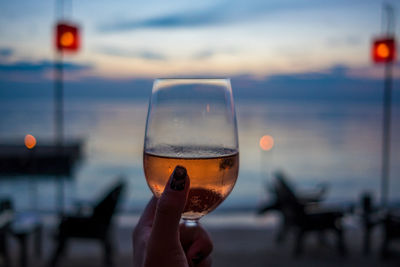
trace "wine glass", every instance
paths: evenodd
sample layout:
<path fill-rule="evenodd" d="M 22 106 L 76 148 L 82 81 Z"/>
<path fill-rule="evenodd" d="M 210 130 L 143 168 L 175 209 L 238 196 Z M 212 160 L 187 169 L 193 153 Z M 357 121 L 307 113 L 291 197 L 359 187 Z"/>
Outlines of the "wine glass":
<path fill-rule="evenodd" d="M 186 79 L 180 78 L 155 79 L 149 104 L 145 134 L 143 162 L 145 176 L 148 184 L 155 197 L 160 197 L 169 178 L 177 165 L 185 167 L 190 180 L 190 186 L 187 201 L 182 216 L 187 225 L 196 225 L 201 217 L 215 209 L 231 192 L 238 176 L 239 162 L 237 125 L 230 79 L 205 78 L 201 79 L 197 78 Z"/>

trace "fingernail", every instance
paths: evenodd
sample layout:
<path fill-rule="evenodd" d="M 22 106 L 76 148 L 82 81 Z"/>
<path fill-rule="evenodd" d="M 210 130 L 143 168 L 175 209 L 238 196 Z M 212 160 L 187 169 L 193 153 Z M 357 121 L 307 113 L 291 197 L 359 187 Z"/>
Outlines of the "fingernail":
<path fill-rule="evenodd" d="M 185 167 L 181 166 L 177 165 L 179 166 L 176 166 L 172 175 L 172 179 L 170 184 L 170 188 L 176 191 L 182 191 L 185 187 L 186 178 L 187 174 Z"/>
<path fill-rule="evenodd" d="M 193 258 L 192 259 L 193 264 L 199 264 L 203 259 L 202 253 L 201 255 L 200 253 L 198 254 Z"/>

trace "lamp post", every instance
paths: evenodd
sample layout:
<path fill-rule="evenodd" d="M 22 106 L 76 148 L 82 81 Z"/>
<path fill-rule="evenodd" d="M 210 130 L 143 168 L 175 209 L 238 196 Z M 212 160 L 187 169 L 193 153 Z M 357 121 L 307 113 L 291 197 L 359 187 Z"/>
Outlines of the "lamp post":
<path fill-rule="evenodd" d="M 390 163 L 391 123 L 391 113 L 392 81 L 392 71 L 393 63 L 396 59 L 396 42 L 394 34 L 394 14 L 393 8 L 389 5 L 385 5 L 384 10 L 387 15 L 387 28 L 386 33 L 384 36 L 374 39 L 372 45 L 372 59 L 375 64 L 384 64 L 384 81 L 383 104 L 383 114 L 382 137 L 382 158 L 381 181 L 381 203 L 383 207 L 387 207 L 389 183 L 390 171 Z"/>
<path fill-rule="evenodd" d="M 64 93 L 63 74 L 63 57 L 65 52 L 77 52 L 80 47 L 80 41 L 79 26 L 71 22 L 65 20 L 61 20 L 56 23 L 55 32 L 55 45 L 56 51 L 54 69 L 55 76 L 54 83 L 54 109 L 55 141 L 57 152 L 61 155 L 63 154 L 64 124 L 64 108 L 63 97 Z M 64 206 L 64 182 L 62 177 L 58 177 L 59 183 L 57 196 L 58 200 L 59 210 L 62 215 Z M 63 8 L 64 2 L 61 0 L 61 11 Z"/>
<path fill-rule="evenodd" d="M 37 142 L 36 138 L 32 135 L 31 134 L 27 134 L 24 139 L 24 142 L 25 146 L 29 151 L 28 168 L 28 172 L 32 175 L 36 174 L 35 163 L 35 156 L 34 158 L 35 149 Z M 37 210 L 38 205 L 37 200 L 37 194 L 36 185 L 33 179 L 29 179 L 30 188 L 31 194 L 31 207 L 33 210 Z"/>

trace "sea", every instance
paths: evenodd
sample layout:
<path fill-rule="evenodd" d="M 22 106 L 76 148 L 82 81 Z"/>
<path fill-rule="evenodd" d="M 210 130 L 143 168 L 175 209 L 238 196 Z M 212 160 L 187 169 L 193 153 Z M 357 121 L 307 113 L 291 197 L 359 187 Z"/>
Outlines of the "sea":
<path fill-rule="evenodd" d="M 263 99 L 238 99 L 236 103 L 236 107 L 239 137 L 240 169 L 236 185 L 230 195 L 215 212 L 254 211 L 264 203 L 272 200 L 273 197 L 267 188 L 273 182 L 273 173 L 277 171 L 284 172 L 298 191 L 311 191 L 321 184 L 328 185 L 326 203 L 359 203 L 362 194 L 368 192 L 372 194 L 377 204 L 380 200 L 381 185 L 382 133 L 382 103 L 332 102 L 310 102 L 282 101 Z M 11 198 L 16 209 L 20 211 L 33 210 L 44 212 L 55 212 L 61 209 L 71 210 L 78 201 L 94 202 L 121 176 L 128 184 L 119 212 L 124 213 L 139 213 L 152 195 L 144 178 L 142 158 L 145 127 L 148 104 L 148 100 L 144 98 L 137 99 L 71 98 L 64 101 L 64 139 L 79 139 L 83 141 L 83 158 L 75 167 L 72 176 L 61 180 L 54 177 L 4 176 L 0 178 L 0 198 Z M 54 139 L 54 104 L 51 99 L 24 99 L 0 100 L 0 144 L 11 140 L 23 143 L 25 134 L 32 134 L 37 138 L 37 147 Z M 392 111 L 391 150 L 389 201 L 394 203 L 400 200 L 400 105 L 394 105 Z M 265 151 L 260 148 L 260 138 L 265 135 L 273 136 L 274 145 L 271 150 Z M 60 203 L 60 189 L 62 193 Z"/>

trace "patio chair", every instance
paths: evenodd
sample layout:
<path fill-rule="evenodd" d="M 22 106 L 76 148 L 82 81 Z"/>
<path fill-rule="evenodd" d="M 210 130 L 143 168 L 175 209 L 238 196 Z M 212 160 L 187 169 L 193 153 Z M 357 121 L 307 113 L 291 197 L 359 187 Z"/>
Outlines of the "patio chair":
<path fill-rule="evenodd" d="M 1 199 L 0 202 L 0 257 L 1 261 L 0 262 L 0 266 L 9 266 L 11 265 L 10 260 L 10 258 L 8 248 L 8 240 L 9 228 L 12 221 L 12 214 L 13 212 L 12 207 L 11 200 L 5 199 Z M 4 265 L 1 265 L 1 263 L 4 263 Z"/>
<path fill-rule="evenodd" d="M 9 251 L 9 244 L 8 240 L 12 237 L 17 240 L 19 255 L 18 254 L 19 266 L 23 267 L 28 266 L 29 260 L 28 256 L 29 248 L 29 241 L 31 234 L 34 238 L 35 249 L 34 251 L 37 258 L 41 258 L 42 238 L 42 225 L 39 217 L 36 213 L 28 212 L 15 212 L 14 209 L 12 199 L 6 199 L 4 200 L 0 200 L 0 256 L 3 258 L 0 261 L 0 267 L 3 262 L 5 267 L 11 266 Z"/>
<path fill-rule="evenodd" d="M 67 216 L 63 216 L 60 223 L 57 236 L 58 244 L 49 264 L 49 266 L 56 266 L 61 255 L 65 249 L 68 240 L 72 238 L 89 239 L 93 239 L 97 240 L 103 244 L 105 258 L 104 258 L 106 266 L 111 266 L 112 264 L 111 224 L 112 217 L 115 212 L 121 194 L 125 186 L 125 182 L 121 181 L 111 188 L 111 190 L 102 197 L 93 208 L 92 214 L 86 215 L 79 214 Z"/>
<path fill-rule="evenodd" d="M 296 192 L 297 200 L 305 206 L 312 205 L 317 205 L 325 199 L 328 189 L 328 185 L 324 183 L 325 184 L 319 184 L 314 190 L 310 191 L 304 191 Z M 272 201 L 269 202 L 262 205 L 257 211 L 258 214 L 263 214 L 273 210 L 278 212 L 281 211 L 282 205 L 279 200 L 275 187 L 270 184 L 267 184 L 267 190 L 273 197 Z M 288 232 L 290 226 L 283 216 L 283 221 L 278 232 L 276 239 L 277 244 L 283 241 L 287 232 Z M 292 188 L 291 191 L 294 192 L 294 188 L 290 183 L 287 177 L 282 171 L 274 172 L 274 176 L 284 181 L 287 187 Z"/>
<path fill-rule="evenodd" d="M 288 227 L 296 229 L 296 238 L 294 250 L 294 255 L 299 255 L 302 251 L 303 247 L 302 245 L 305 234 L 312 231 L 316 231 L 320 233 L 326 230 L 331 230 L 335 232 L 337 237 L 337 247 L 341 255 L 345 255 L 346 251 L 343 238 L 343 229 L 341 219 L 344 214 L 342 211 L 334 209 L 326 208 L 319 206 L 311 208 L 307 207 L 307 205 L 301 202 L 291 188 L 286 182 L 283 176 L 277 175 L 276 178 L 275 189 L 277 194 L 277 198 L 280 204 L 280 209 L 284 217 L 285 222 Z"/>
<path fill-rule="evenodd" d="M 389 246 L 392 241 L 397 240 L 395 239 L 400 240 L 400 210 L 396 210 L 398 211 L 392 211 L 387 214 L 386 217 L 383 222 L 384 234 L 384 238 L 383 243 L 381 249 L 381 256 L 384 258 L 388 258 L 390 255 Z"/>
<path fill-rule="evenodd" d="M 371 235 L 376 226 L 381 225 L 383 221 L 385 213 L 383 209 L 378 206 L 374 206 L 373 195 L 368 192 L 364 192 L 361 196 L 361 211 L 360 215 L 361 223 L 363 231 L 363 251 L 364 255 L 368 255 L 370 252 Z"/>

